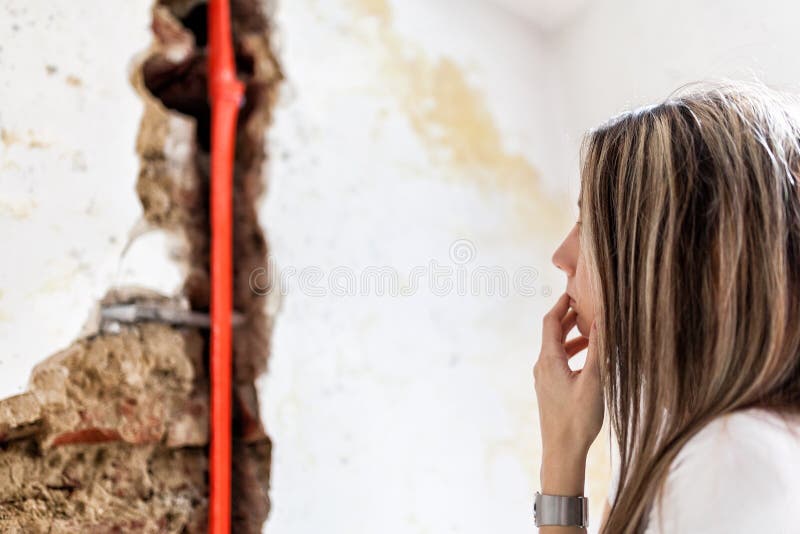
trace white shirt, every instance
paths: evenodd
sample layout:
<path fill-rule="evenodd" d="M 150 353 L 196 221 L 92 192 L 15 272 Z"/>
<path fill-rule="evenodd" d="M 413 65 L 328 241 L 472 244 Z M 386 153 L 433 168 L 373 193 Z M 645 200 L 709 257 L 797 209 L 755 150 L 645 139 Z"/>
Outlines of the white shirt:
<path fill-rule="evenodd" d="M 751 409 L 720 417 L 707 425 L 687 442 L 673 461 L 664 487 L 663 508 L 654 505 L 645 534 L 688 533 L 707 534 L 740 533 L 800 534 L 800 418 L 788 416 L 789 427 L 777 414 L 760 409 Z M 618 472 L 618 452 L 612 458 L 612 479 L 609 501 L 613 502 Z"/>

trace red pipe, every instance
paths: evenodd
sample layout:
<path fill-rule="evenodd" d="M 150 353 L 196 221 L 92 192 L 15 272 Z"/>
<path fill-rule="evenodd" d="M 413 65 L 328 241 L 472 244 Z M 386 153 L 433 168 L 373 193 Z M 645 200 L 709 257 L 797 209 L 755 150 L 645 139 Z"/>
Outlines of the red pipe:
<path fill-rule="evenodd" d="M 231 521 L 231 457 L 232 439 L 231 435 L 232 417 L 231 409 L 232 355 L 232 185 L 237 116 L 244 89 L 243 85 L 236 77 L 230 22 L 229 0 L 208 0 L 209 54 L 208 82 L 212 115 L 210 180 L 211 252 L 210 262 L 211 284 L 211 311 L 210 384 L 211 389 L 209 473 L 209 534 L 229 534 Z"/>

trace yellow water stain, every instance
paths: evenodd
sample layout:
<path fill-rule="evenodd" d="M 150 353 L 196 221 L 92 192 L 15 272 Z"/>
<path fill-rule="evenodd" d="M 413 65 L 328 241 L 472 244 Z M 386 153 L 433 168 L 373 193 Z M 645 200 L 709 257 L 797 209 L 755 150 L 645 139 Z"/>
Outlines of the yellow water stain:
<path fill-rule="evenodd" d="M 350 4 L 356 11 L 365 15 L 375 17 L 384 24 L 388 24 L 391 19 L 391 8 L 386 0 L 349 0 Z"/>
<path fill-rule="evenodd" d="M 34 148 L 38 149 L 47 148 L 51 146 L 50 142 L 43 141 L 35 138 L 31 138 L 28 142 L 28 147 L 30 148 Z"/>
<path fill-rule="evenodd" d="M 83 81 L 78 77 L 74 75 L 68 75 L 65 79 L 66 83 L 71 86 L 75 87 L 79 87 L 83 85 Z"/>
<path fill-rule="evenodd" d="M 5 145 L 9 146 L 16 143 L 20 141 L 20 138 L 18 134 L 12 131 L 2 128 L 0 131 L 0 139 Z"/>
<path fill-rule="evenodd" d="M 67 276 L 55 277 L 50 278 L 44 281 L 38 289 L 38 291 L 45 294 L 49 294 L 63 291 L 69 288 L 74 277 L 68 274 Z"/>
<path fill-rule="evenodd" d="M 485 95 L 469 83 L 463 69 L 450 58 L 432 58 L 418 46 L 404 38 L 392 27 L 391 9 L 387 0 L 347 0 L 358 16 L 374 16 L 379 22 L 379 29 L 362 37 L 380 59 L 381 80 L 426 148 L 431 161 L 448 169 L 447 176 L 472 185 L 487 193 L 503 193 L 512 198 L 511 206 L 517 219 L 513 229 L 521 236 L 550 236 L 564 231 L 570 203 L 566 194 L 549 193 L 544 190 L 539 172 L 524 156 L 510 151 L 505 147 L 503 133 L 489 110 Z M 487 446 L 485 465 L 492 465 L 498 456 L 507 455 L 517 459 L 529 475 L 538 479 L 540 451 L 530 450 L 529 445 L 535 438 L 535 429 L 526 427 L 531 424 L 529 414 L 516 412 L 516 433 L 508 439 L 494 441 Z M 609 481 L 608 446 L 602 435 L 591 449 L 587 463 L 587 484 L 592 496 L 606 496 Z M 599 518 L 603 503 L 600 497 L 592 500 L 592 514 Z"/>
<path fill-rule="evenodd" d="M 27 131 L 27 138 L 28 136 L 27 144 L 29 148 L 46 148 L 50 147 L 52 143 L 38 138 L 33 130 L 29 129 Z"/>
<path fill-rule="evenodd" d="M 5 216 L 17 220 L 23 220 L 29 218 L 35 209 L 37 205 L 35 201 L 31 199 L 24 201 L 13 201 L 0 198 L 0 216 Z"/>
<path fill-rule="evenodd" d="M 5 129 L 0 129 L 0 141 L 7 146 L 9 146 L 20 143 L 25 143 L 30 148 L 34 148 L 38 149 L 43 148 L 48 148 L 51 144 L 51 143 L 37 138 L 32 130 L 27 130 L 27 139 L 18 133 Z"/>
<path fill-rule="evenodd" d="M 432 161 L 452 171 L 447 173 L 452 178 L 475 185 L 485 192 L 505 192 L 511 196 L 513 209 L 520 222 L 519 228 L 523 234 L 533 232 L 554 235 L 564 231 L 565 207 L 570 204 L 565 195 L 557 195 L 543 191 L 539 174 L 535 168 L 524 156 L 510 152 L 504 146 L 502 133 L 490 111 L 482 92 L 468 83 L 466 75 L 456 62 L 448 58 L 431 59 L 420 47 L 402 37 L 392 26 L 391 9 L 387 0 L 348 0 L 359 15 L 376 17 L 380 24 L 378 31 L 369 35 L 370 46 L 379 54 L 383 80 L 417 135 L 425 146 Z"/>

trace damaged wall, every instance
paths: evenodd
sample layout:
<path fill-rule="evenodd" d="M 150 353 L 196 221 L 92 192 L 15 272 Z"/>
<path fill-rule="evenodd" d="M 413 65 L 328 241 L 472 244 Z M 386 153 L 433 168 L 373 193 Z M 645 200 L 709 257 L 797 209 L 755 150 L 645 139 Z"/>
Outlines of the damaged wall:
<path fill-rule="evenodd" d="M 39 364 L 32 373 L 29 392 L 0 401 L 0 442 L 0 528 L 4 532 L 204 532 L 205 519 L 207 455 L 203 447 L 207 441 L 207 429 L 202 418 L 208 413 L 207 398 L 195 388 L 195 378 L 202 375 L 202 340 L 196 332 L 178 332 L 162 324 L 126 328 L 114 335 L 98 335 L 75 343 L 71 347 Z"/>
<path fill-rule="evenodd" d="M 271 136 L 271 192 L 261 209 L 272 247 L 267 250 L 259 232 L 238 234 L 237 306 L 251 321 L 236 348 L 239 409 L 238 431 L 252 440 L 255 468 L 240 470 L 236 478 L 262 488 L 270 450 L 272 509 L 264 530 L 278 532 L 530 532 L 530 498 L 538 486 L 536 408 L 530 373 L 538 342 L 538 318 L 552 302 L 542 291 L 563 288 L 563 278 L 550 263 L 550 253 L 571 224 L 577 180 L 575 139 L 588 127 L 627 106 L 656 97 L 694 75 L 743 73 L 741 66 L 757 68 L 770 82 L 796 79 L 789 60 L 796 40 L 790 15 L 761 21 L 762 7 L 738 0 L 723 14 L 695 10 L 691 26 L 684 25 L 686 10 L 660 1 L 659 17 L 627 0 L 601 1 L 558 33 L 541 36 L 526 23 L 485 3 L 448 0 L 287 0 L 278 4 L 281 58 L 289 79 Z M 194 122 L 158 104 L 195 116 L 204 129 L 202 62 L 191 43 L 203 34 L 191 2 L 174 2 L 161 21 L 162 45 L 151 49 L 151 1 L 83 1 L 68 7 L 41 0 L 7 0 L 0 9 L 0 237 L 9 258 L 0 269 L 0 398 L 21 394 L 0 404 L 2 521 L 26 518 L 25 529 L 54 522 L 119 520 L 144 529 L 181 528 L 203 521 L 205 387 L 203 357 L 206 332 L 153 326 L 124 327 L 72 343 L 95 302 L 115 286 L 143 285 L 162 294 L 183 293 L 197 310 L 207 307 L 202 174 L 208 162 L 194 143 Z M 250 383 L 266 363 L 256 355 L 269 343 L 270 317 L 261 316 L 261 301 L 246 292 L 244 277 L 269 251 L 283 269 L 395 267 L 406 285 L 411 270 L 432 260 L 453 267 L 452 245 L 472 243 L 468 267 L 529 265 L 539 270 L 538 296 L 434 295 L 427 287 L 401 298 L 309 294 L 291 285 L 272 339 L 271 374 Z M 240 145 L 239 189 L 248 199 L 236 217 L 253 230 L 259 127 L 266 118 L 255 111 L 249 149 Z M 608 478 L 602 443 L 589 462 L 590 516 L 599 518 Z M 169 377 L 163 403 L 143 403 L 156 375 Z M 266 58 L 264 64 L 239 57 L 242 74 L 272 79 Z M 266 497 L 254 491 L 254 501 L 238 499 L 262 521 Z M 151 56 L 146 83 L 159 98 L 150 98 L 130 61 L 139 66 Z M 256 417 L 259 403 L 275 448 L 270 449 Z M 266 45 L 256 36 L 240 44 L 245 56 Z M 108 299 L 152 298 L 152 293 L 116 293 Z M 248 16 L 240 28 L 262 31 L 259 20 Z M 795 8 L 777 0 L 768 4 L 774 13 Z M 40 381 L 55 374 L 59 385 L 42 389 Z M 91 503 L 104 503 L 108 512 L 97 516 Z M 132 228 L 138 235 L 123 255 Z M 43 364 L 43 356 L 70 347 Z M 105 403 L 108 391 L 121 402 Z"/>
<path fill-rule="evenodd" d="M 97 305 L 77 342 L 33 367 L 27 391 L 0 401 L 0 473 L 3 488 L 0 500 L 0 530 L 11 532 L 135 531 L 140 532 L 205 532 L 207 509 L 208 379 L 208 332 L 202 329 L 149 322 L 126 324 L 102 318 Z M 123 258 L 136 247 L 140 236 L 156 233 L 167 237 L 149 241 L 151 256 L 138 254 L 143 266 L 138 281 L 152 289 L 119 286 L 122 259 L 101 304 L 132 304 L 165 306 L 208 312 L 208 159 L 209 113 L 206 96 L 206 55 L 205 3 L 164 0 L 151 9 L 152 45 L 132 62 L 129 80 L 144 105 L 136 145 L 140 161 L 135 190 L 143 207 L 137 223 L 130 228 L 129 250 L 118 251 Z M 271 444 L 261 422 L 254 380 L 266 370 L 272 317 L 267 314 L 264 297 L 249 290 L 249 272 L 265 262 L 267 248 L 255 208 L 263 189 L 264 134 L 281 74 L 270 48 L 271 27 L 259 2 L 232 1 L 232 22 L 239 74 L 246 85 L 246 102 L 240 114 L 234 171 L 234 307 L 244 320 L 235 328 L 234 359 L 233 530 L 246 533 L 260 532 L 270 506 L 268 494 Z M 153 265 L 173 263 L 168 275 L 149 280 Z M 182 281 L 174 293 L 154 291 L 165 279 Z M 134 189 L 116 185 L 113 195 L 135 197 Z M 168 240 L 170 248 L 152 249 Z M 101 195 L 93 201 L 102 205 L 106 199 Z M 131 55 L 119 62 L 131 65 Z M 76 313 L 74 306 L 60 313 Z M 45 68 L 50 75 L 59 68 Z"/>

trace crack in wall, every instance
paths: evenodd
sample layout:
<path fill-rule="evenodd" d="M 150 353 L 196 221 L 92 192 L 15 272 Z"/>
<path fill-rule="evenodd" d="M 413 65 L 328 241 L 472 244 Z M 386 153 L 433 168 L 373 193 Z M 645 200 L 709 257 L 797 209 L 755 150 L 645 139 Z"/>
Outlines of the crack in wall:
<path fill-rule="evenodd" d="M 78 341 L 35 366 L 26 393 L 0 401 L 0 529 L 4 532 L 203 532 L 207 531 L 208 331 L 144 322 L 128 325 L 99 320 L 96 313 Z M 140 166 L 136 189 L 148 229 L 162 228 L 174 236 L 175 248 L 170 253 L 182 266 L 185 281 L 179 295 L 168 297 L 136 288 L 113 288 L 99 304 L 153 303 L 207 312 L 209 308 L 209 153 L 210 121 L 206 75 L 207 52 L 206 3 L 195 0 L 159 0 L 153 8 L 153 42 L 134 67 L 130 80 L 145 104 L 137 142 Z M 273 318 L 266 313 L 264 295 L 250 291 L 249 274 L 267 263 L 267 244 L 257 218 L 257 205 L 264 188 L 265 134 L 282 74 L 270 47 L 271 26 L 258 0 L 231 1 L 232 28 L 238 75 L 246 85 L 246 100 L 238 118 L 234 178 L 234 308 L 245 320 L 234 332 L 232 531 L 239 533 L 260 533 L 269 511 L 271 444 L 260 419 L 255 379 L 266 370 Z"/>

